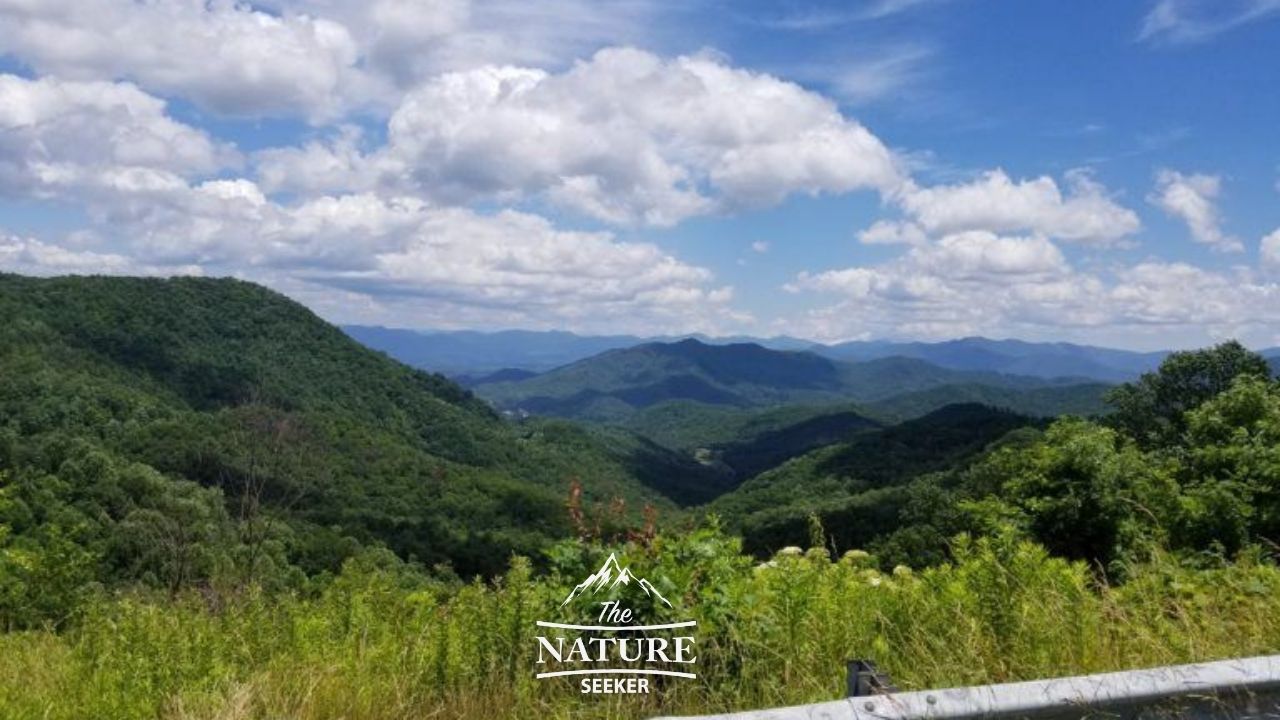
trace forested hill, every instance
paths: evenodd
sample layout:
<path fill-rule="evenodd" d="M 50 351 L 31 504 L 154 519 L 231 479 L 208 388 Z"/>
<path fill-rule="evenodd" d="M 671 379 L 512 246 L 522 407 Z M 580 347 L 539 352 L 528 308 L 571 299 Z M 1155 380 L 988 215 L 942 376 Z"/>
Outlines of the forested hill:
<path fill-rule="evenodd" d="M 82 374 L 88 370 L 151 395 L 170 406 L 206 411 L 258 402 L 286 411 L 341 411 L 344 415 L 414 439 L 436 454 L 463 462 L 493 461 L 492 435 L 501 425 L 485 404 L 446 378 L 392 362 L 354 342 L 301 305 L 257 285 L 229 279 L 182 278 L 169 280 L 101 277 L 38 279 L 10 275 L 0 277 L 0 313 L 14 320 L 1 329 L 9 359 L 21 358 L 44 369 Z"/>
<path fill-rule="evenodd" d="M 636 479 L 635 460 L 623 445 L 564 423 L 540 422 L 512 428 L 468 392 L 440 376 L 409 368 L 360 345 L 295 302 L 254 284 L 227 279 L 33 278 L 0 274 L 0 482 L 3 486 L 0 521 L 34 551 L 65 541 L 88 551 L 101 578 L 182 584 L 212 573 L 248 552 L 267 566 L 331 570 L 359 546 L 384 543 L 406 558 L 450 563 L 462 573 L 497 571 L 514 551 L 528 553 L 572 531 L 564 505 L 573 477 L 582 478 L 588 501 L 624 498 L 633 513 L 647 503 L 666 509 L 671 502 Z M 650 447 L 644 457 L 652 475 L 669 459 Z"/>

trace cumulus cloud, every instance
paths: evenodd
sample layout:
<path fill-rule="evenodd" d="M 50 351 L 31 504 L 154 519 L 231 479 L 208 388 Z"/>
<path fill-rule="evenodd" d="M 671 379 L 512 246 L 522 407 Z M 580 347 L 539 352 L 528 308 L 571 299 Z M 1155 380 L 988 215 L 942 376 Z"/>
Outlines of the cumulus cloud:
<path fill-rule="evenodd" d="M 1215 175 L 1195 174 L 1186 175 L 1169 169 L 1162 169 L 1156 175 L 1156 186 L 1148 200 L 1172 216 L 1184 222 L 1196 242 L 1208 245 L 1215 250 L 1226 252 L 1241 252 L 1244 244 L 1237 238 L 1228 235 L 1221 229 L 1221 219 L 1216 204 L 1221 188 L 1221 178 Z"/>
<path fill-rule="evenodd" d="M 254 161 L 258 183 L 269 192 L 285 190 L 306 194 L 329 193 L 347 190 L 368 190 L 377 186 L 377 169 L 366 155 L 364 147 L 364 133 L 357 126 L 343 125 L 322 139 L 314 139 L 297 146 L 267 148 L 256 153 Z"/>
<path fill-rule="evenodd" d="M 1065 194 L 1052 177 L 1045 176 L 1015 182 L 1002 170 L 996 169 L 968 183 L 922 187 L 907 183 L 895 198 L 905 213 L 931 235 L 938 236 L 971 230 L 982 230 L 999 233 L 1027 232 L 1049 236 L 1057 239 L 1101 244 L 1112 243 L 1136 232 L 1142 225 L 1133 211 L 1117 204 L 1087 172 L 1075 171 L 1067 174 Z"/>
<path fill-rule="evenodd" d="M 37 76 L 0 75 L 0 197 L 58 199 L 84 209 L 94 233 L 60 238 L 0 235 L 0 268 L 31 273 L 229 273 L 269 283 L 324 309 L 329 316 L 407 324 L 561 327 L 610 332 L 740 331 L 750 318 L 733 311 L 733 293 L 708 271 L 648 242 L 558 225 L 530 210 L 546 205 L 613 226 L 672 226 L 692 217 L 772 206 L 794 196 L 877 192 L 890 213 L 857 233 L 864 245 L 900 245 L 898 258 L 883 263 L 800 274 L 788 289 L 836 297 L 806 320 L 815 336 L 1007 334 L 1020 328 L 1187 327 L 1233 328 L 1277 321 L 1273 273 L 1280 273 L 1280 230 L 1261 240 L 1258 270 L 1218 272 L 1158 261 L 1084 272 L 1071 266 L 1060 244 L 1119 245 L 1142 229 L 1137 215 L 1085 171 L 1020 179 L 997 169 L 967 181 L 930 186 L 910 179 L 904 158 L 824 96 L 709 53 L 670 58 L 614 44 L 641 44 L 646 22 L 674 7 L 660 0 L 429 0 L 260 0 L 0 0 L 0 52 Z M 305 118 L 316 126 L 309 142 L 253 152 L 246 175 L 237 149 L 170 115 L 162 98 L 174 98 L 184 118 L 207 111 L 234 116 Z M 1242 245 L 1222 230 L 1219 177 L 1161 171 L 1150 202 L 1186 223 L 1196 241 L 1227 251 Z M 1186 3 L 1163 0 L 1148 19 L 1151 39 L 1199 38 L 1270 12 L 1275 0 L 1240 0 L 1211 22 Z M 873 100 L 914 77 L 929 48 L 906 46 L 829 84 L 844 99 Z M 869 5 L 864 21 L 921 4 L 916 0 L 887 0 Z"/>
<path fill-rule="evenodd" d="M 236 161 L 235 151 L 210 139 L 204 132 L 172 120 L 166 115 L 164 103 L 129 84 L 67 81 L 52 79 L 29 80 L 12 75 L 0 75 L 0 193 L 47 196 L 76 189 L 164 187 L 181 185 L 181 177 L 211 172 Z"/>
<path fill-rule="evenodd" d="M 97 272 L 128 273 L 187 272 L 238 273 L 280 284 L 296 283 L 340 289 L 370 298 L 412 298 L 480 316 L 483 310 L 532 322 L 630 322 L 636 324 L 666 322 L 706 331 L 730 315 L 731 290 L 715 286 L 709 271 L 682 262 L 648 243 L 618 241 L 610 233 L 562 231 L 536 215 L 511 211 L 486 214 L 463 208 L 435 205 L 419 197 L 386 193 L 309 193 L 288 203 L 273 198 L 253 179 L 218 176 L 239 160 L 234 150 L 165 115 L 165 103 L 126 83 L 33 80 L 0 75 L 0 193 L 21 197 L 59 198 L 80 203 L 99 232 L 97 242 L 76 244 L 5 236 L 0 267 L 28 273 Z M 353 131 L 340 131 L 329 147 L 348 142 L 357 156 L 360 137 Z"/>
<path fill-rule="evenodd" d="M 860 336 L 946 338 L 977 334 L 1059 338 L 1073 332 L 1144 334 L 1164 343 L 1170 335 L 1207 333 L 1216 338 L 1264 331 L 1280 320 L 1280 286 L 1246 270 L 1216 272 L 1177 262 L 1151 261 L 1099 271 L 1082 271 L 1072 266 L 1049 240 L 1033 237 L 1002 237 L 980 232 L 951 236 L 910 250 L 900 258 L 881 264 L 799 275 L 787 288 L 793 292 L 814 292 L 836 296 L 836 302 L 811 311 L 798 325 L 817 339 L 842 339 Z"/>
<path fill-rule="evenodd" d="M 34 238 L 0 234 L 0 269 L 32 275 L 92 274 L 137 275 L 159 275 L 200 274 L 200 269 L 195 266 L 164 266 L 141 264 L 126 256 L 114 253 L 108 253 L 44 242 Z"/>
<path fill-rule="evenodd" d="M 560 230 L 540 216 L 508 210 L 486 215 L 469 209 L 433 207 L 415 198 L 385 198 L 369 194 L 315 197 L 290 206 L 272 202 L 251 180 L 211 180 L 160 189 L 121 191 L 90 210 L 104 227 L 114 228 L 115 237 L 97 244 L 110 250 L 65 247 L 37 240 L 8 240 L 0 254 L 0 267 L 35 274 L 94 272 L 154 272 L 159 268 L 243 276 L 319 297 L 321 287 L 403 310 L 407 305 L 447 322 L 465 316 L 478 323 L 501 319 L 526 326 L 551 324 L 603 332 L 610 324 L 652 332 L 669 326 L 708 332 L 744 318 L 731 309 L 732 289 L 716 285 L 709 270 L 684 263 L 650 243 L 620 241 L 609 233 Z"/>
<path fill-rule="evenodd" d="M 185 97 L 202 107 L 222 114 L 243 116 L 286 115 L 328 121 L 355 107 L 391 107 L 401 92 L 438 73 L 497 63 L 535 65 L 558 64 L 607 44 L 644 41 L 643 31 L 666 5 L 654 0 L 550 0 L 533 5 L 516 0 L 369 0 L 265 0 L 255 3 L 221 0 L 0 0 L 0 53 L 16 56 L 40 74 L 79 80 L 131 80 L 152 92 Z"/>
<path fill-rule="evenodd" d="M 71 249 L 52 244 L 47 244 L 35 239 L 10 235 L 0 235 L 0 266 L 8 270 L 36 274 L 125 272 L 133 267 L 131 261 L 122 255 Z"/>
<path fill-rule="evenodd" d="M 615 48 L 602 51 L 562 73 L 514 67 L 488 67 L 440 76 L 407 95 L 390 120 L 386 146 L 365 155 L 340 142 L 266 154 L 260 160 L 263 175 L 281 188 L 313 186 L 318 176 L 331 186 L 345 180 L 345 190 L 389 187 L 456 204 L 489 198 L 504 201 L 535 197 L 610 223 L 668 226 L 697 214 L 774 204 L 794 193 L 840 193 L 868 189 L 890 192 L 904 180 L 894 154 L 866 128 L 843 116 L 832 101 L 789 82 L 728 66 L 715 57 L 702 55 L 666 60 L 637 49 Z"/>
<path fill-rule="evenodd" d="M 883 295 L 925 299 L 935 292 L 950 296 L 951 290 L 939 280 L 984 284 L 1001 279 L 1016 282 L 1038 282 L 1065 275 L 1069 269 L 1060 250 L 1049 241 L 1040 237 L 1003 237 L 981 230 L 947 236 L 935 243 L 914 247 L 897 260 L 878 267 L 837 270 L 814 274 L 802 273 L 792 288 L 845 292 L 856 296 Z"/>
<path fill-rule="evenodd" d="M 674 7 L 659 0 L 543 0 L 535 5 L 522 0 L 372 0 L 363 3 L 344 0 L 288 0 L 282 5 L 290 9 L 337 20 L 350 30 L 360 47 L 365 68 L 400 88 L 411 88 L 427 78 L 443 73 L 490 65 L 559 66 L 608 45 L 640 43 L 646 39 L 645 28 Z"/>
<path fill-rule="evenodd" d="M 1260 258 L 1262 266 L 1266 269 L 1280 274 L 1280 228 L 1262 238 L 1260 245 Z"/>
<path fill-rule="evenodd" d="M 814 311 L 807 320 L 811 333 L 820 338 L 845 338 L 869 333 L 876 336 L 952 337 L 978 332 L 990 326 L 994 318 L 1004 318 L 1025 305 L 1024 298 L 1038 296 L 1049 302 L 1051 295 L 1064 293 L 1063 285 L 1072 283 L 1071 273 L 1060 251 L 1050 241 L 1039 237 L 1004 237 L 979 230 L 948 236 L 935 243 L 914 247 L 901 257 L 881 265 L 849 268 L 813 274 L 803 273 L 788 288 L 794 292 L 807 290 L 833 294 L 845 298 L 842 302 Z"/>
<path fill-rule="evenodd" d="M 801 274 L 787 288 L 793 292 L 816 291 L 844 298 L 835 304 L 817 309 L 801 322 L 812 336 L 822 339 L 840 339 L 862 335 L 906 337 L 953 337 L 990 330 L 996 323 L 1023 316 L 1037 308 L 1060 313 L 1077 303 L 1079 292 L 1076 279 L 1058 248 L 1042 237 L 1004 237 L 980 230 L 946 236 L 937 242 L 915 247 L 897 259 L 879 265 Z"/>
<path fill-rule="evenodd" d="M 360 52 L 348 30 L 337 22 L 294 12 L 271 14 L 231 0 L 158 0 L 154 2 L 123 2 L 116 0 L 0 0 L 0 52 L 16 55 L 40 74 L 79 80 L 130 79 L 155 92 L 180 95 L 219 113 L 239 115 L 276 114 L 330 116 L 340 107 Z"/>

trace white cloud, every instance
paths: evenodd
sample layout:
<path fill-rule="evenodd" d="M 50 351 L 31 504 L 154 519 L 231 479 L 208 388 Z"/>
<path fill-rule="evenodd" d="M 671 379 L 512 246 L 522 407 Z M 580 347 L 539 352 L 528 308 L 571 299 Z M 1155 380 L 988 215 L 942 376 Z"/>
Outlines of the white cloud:
<path fill-rule="evenodd" d="M 1221 220 L 1216 204 L 1221 188 L 1221 180 L 1218 176 L 1199 174 L 1186 175 L 1169 169 L 1162 169 L 1157 173 L 1155 189 L 1148 199 L 1170 215 L 1186 223 L 1193 239 L 1218 251 L 1239 252 L 1243 250 L 1243 244 L 1239 239 L 1225 234 L 1221 228 Z"/>
<path fill-rule="evenodd" d="M 0 267 L 33 274 L 98 271 L 151 273 L 163 267 L 217 274 L 231 273 L 304 294 L 321 303 L 324 288 L 367 299 L 398 323 L 423 323 L 428 316 L 450 323 L 464 317 L 478 323 L 503 322 L 525 326 L 553 325 L 603 332 L 615 327 L 654 332 L 674 327 L 690 331 L 723 331 L 725 323 L 746 321 L 731 309 L 732 289 L 716 285 L 709 270 L 684 263 L 649 243 L 618 241 L 611 233 L 563 231 L 537 215 L 506 210 L 488 216 L 468 209 L 433 207 L 415 198 L 385 198 L 370 194 L 316 197 L 290 206 L 268 200 L 253 182 L 237 178 L 158 188 L 115 188 L 90 208 L 91 215 L 113 235 L 92 249 L 61 246 L 36 240 L 8 240 L 0 253 Z"/>
<path fill-rule="evenodd" d="M 128 84 L 62 81 L 54 79 L 27 80 L 13 75 L 0 75 L 0 193 L 46 196 L 78 189 L 163 187 L 181 185 L 182 177 L 212 172 L 237 160 L 232 150 L 211 140 L 204 132 L 171 120 L 165 113 L 165 103 Z"/>
<path fill-rule="evenodd" d="M 401 88 L 410 88 L 437 74 L 491 65 L 561 66 L 607 45 L 643 43 L 648 29 L 663 14 L 677 9 L 659 0 L 542 0 L 535 4 L 520 0 L 373 0 L 364 3 L 345 0 L 288 0 L 284 5 L 295 10 L 338 20 L 355 35 L 367 68 Z"/>
<path fill-rule="evenodd" d="M 269 198 L 258 184 L 246 178 L 207 178 L 236 158 L 231 150 L 213 143 L 205 134 L 166 117 L 164 103 L 129 84 L 36 80 L 0 75 L 0 188 L 9 194 L 70 199 L 81 203 L 105 238 L 90 246 L 76 247 L 35 239 L 5 238 L 2 261 L 7 269 L 34 273 L 195 271 L 243 273 L 277 283 L 288 280 L 361 292 L 367 296 L 430 299 L 443 308 L 468 306 L 507 316 L 520 313 L 527 322 L 644 322 L 688 323 L 690 329 L 711 329 L 711 321 L 731 315 L 729 289 L 714 286 L 709 271 L 681 262 L 650 244 L 618 241 L 611 234 L 563 231 L 538 216 L 510 211 L 486 215 L 468 209 L 437 207 L 414 197 L 367 193 L 308 196 L 286 206 Z M 346 131 L 331 146 L 348 143 L 356 156 L 359 137 Z"/>
<path fill-rule="evenodd" d="M 0 0 L 0 51 L 17 56 L 41 74 L 79 80 L 130 79 L 151 90 L 165 94 L 178 94 L 219 113 L 242 115 L 275 114 L 332 115 L 342 103 L 342 95 L 355 70 L 359 50 L 347 29 L 339 23 L 299 13 L 270 14 L 231 0 L 157 0 L 151 3 L 113 0 Z"/>
<path fill-rule="evenodd" d="M 900 244 L 911 245 L 918 245 L 927 242 L 927 236 L 921 228 L 913 223 L 885 220 L 878 220 L 869 227 L 859 233 L 858 238 L 861 243 L 871 245 L 881 244 L 886 245 Z"/>
<path fill-rule="evenodd" d="M 923 298 L 936 291 L 949 296 L 952 291 L 940 280 L 986 284 L 996 279 L 1024 282 L 1039 282 L 1067 274 L 1068 267 L 1060 251 L 1049 241 L 1040 237 L 1004 237 L 982 231 L 971 231 L 943 237 L 939 242 L 914 247 L 898 259 L 877 267 L 830 271 L 817 274 L 802 273 L 792 288 L 845 292 L 856 296 L 878 294 L 894 296 Z"/>
<path fill-rule="evenodd" d="M 362 149 L 363 134 L 359 128 L 350 125 L 341 127 L 326 139 L 308 141 L 300 146 L 277 147 L 265 149 L 255 154 L 254 161 L 258 182 L 269 192 L 286 190 L 309 194 L 339 192 L 345 190 L 369 190 L 377 185 L 377 169 Z"/>
<path fill-rule="evenodd" d="M 129 259 L 121 255 L 72 249 L 44 243 L 38 240 L 11 235 L 0 235 L 0 265 L 4 270 L 44 274 L 69 273 L 96 273 L 125 272 L 133 266 Z"/>
<path fill-rule="evenodd" d="M 128 257 L 114 253 L 103 253 L 90 250 L 43 242 L 34 238 L 0 234 L 0 270 L 36 275 L 90 274 L 125 275 L 157 275 L 200 274 L 200 268 L 193 266 L 161 266 L 138 264 Z"/>
<path fill-rule="evenodd" d="M 387 146 L 363 155 L 341 142 L 267 154 L 261 158 L 262 174 L 278 187 L 314 187 L 318 175 L 330 189 L 345 176 L 345 190 L 378 189 L 417 193 L 446 203 L 539 198 L 610 223 L 669 226 L 693 215 L 774 204 L 794 193 L 842 193 L 869 188 L 888 193 L 903 180 L 895 155 L 864 127 L 844 117 L 830 100 L 777 78 L 730 67 L 710 56 L 686 56 L 667 61 L 638 49 L 607 49 L 559 74 L 515 67 L 488 67 L 440 76 L 407 95 L 389 121 Z"/>
<path fill-rule="evenodd" d="M 364 4 L 342 0 L 0 0 L 0 51 L 41 79 L 0 74 L 0 197 L 53 198 L 84 209 L 94 233 L 57 239 L 0 235 L 0 267 L 21 272 L 236 273 L 306 297 L 329 313 L 402 324 L 555 326 L 600 331 L 740 330 L 749 319 L 733 310 L 733 293 L 709 272 L 649 243 L 560 227 L 526 209 L 544 203 L 611 224 L 669 226 L 695 216 L 769 206 L 796 194 L 878 193 L 893 214 L 858 232 L 860 243 L 902 245 L 900 257 L 885 263 L 799 275 L 789 289 L 834 294 L 839 301 L 810 315 L 812 333 L 821 336 L 1007 334 L 1020 328 L 1051 333 L 1077 328 L 1210 328 L 1217 333 L 1278 322 L 1276 286 L 1262 280 L 1280 272 L 1280 230 L 1261 239 L 1258 270 L 1215 272 L 1163 261 L 1079 271 L 1066 260 L 1058 243 L 1122 244 L 1141 229 L 1138 216 L 1085 171 L 1021 179 L 995 169 L 969 181 L 924 187 L 908 178 L 908 162 L 824 96 L 709 53 L 667 58 L 613 43 L 643 44 L 650 20 L 678 10 L 661 0 L 372 0 Z M 217 114 L 303 117 L 323 127 L 310 143 L 258 151 L 245 178 L 232 173 L 243 161 L 235 149 L 167 113 L 162 97 L 180 98 Z M 1218 210 L 1219 177 L 1162 171 L 1150 201 L 1187 224 L 1196 240 L 1218 249 L 1240 249 L 1241 241 L 1224 233 Z M 1224 11 L 1164 0 L 1148 16 L 1149 40 L 1192 41 L 1269 14 L 1280 0 L 1236 0 Z M 915 79 L 931 48 L 906 44 L 827 80 L 836 96 L 865 102 Z M 853 11 L 861 21 L 905 11 L 920 0 L 880 0 Z M 386 134 L 350 124 L 385 118 Z"/>
<path fill-rule="evenodd" d="M 1280 285 L 1264 282 L 1244 272 L 1227 273 L 1211 271 L 1182 262 L 1145 262 L 1117 273 L 1117 282 L 1110 292 L 1110 299 L 1115 306 L 1115 322 L 1169 326 L 1205 326 L 1227 328 L 1254 326 L 1271 326 L 1280 321 Z"/>
<path fill-rule="evenodd" d="M 391 107 L 401 92 L 440 72 L 469 69 L 486 64 L 558 65 L 608 44 L 642 42 L 659 13 L 673 10 L 657 0 L 546 0 L 535 5 L 519 0 L 265 0 L 255 3 L 221 0 L 0 0 L 0 53 L 14 55 L 40 74 L 79 80 L 130 80 L 157 94 L 181 96 L 217 113 L 242 116 L 287 115 L 326 121 L 356 107 Z"/>
<path fill-rule="evenodd" d="M 1280 0 L 1214 0 L 1207 2 L 1196 0 L 1157 0 L 1143 19 L 1139 33 L 1139 40 L 1177 44 L 1186 44 L 1207 41 L 1222 33 L 1240 26 L 1270 18 L 1280 13 Z"/>
<path fill-rule="evenodd" d="M 1140 228 L 1140 221 L 1134 212 L 1117 204 L 1087 172 L 1075 171 L 1066 175 L 1067 193 L 1063 193 L 1056 182 L 1048 176 L 1014 182 L 1004 171 L 996 169 L 969 183 L 923 187 L 908 183 L 896 196 L 897 203 L 929 234 L 938 236 L 971 230 L 982 230 L 999 233 L 1028 232 L 1060 239 L 1090 243 L 1111 243 L 1134 233 Z"/>
<path fill-rule="evenodd" d="M 1280 286 L 1246 270 L 1214 272 L 1183 263 L 1154 261 L 1087 272 L 1072 267 L 1051 242 L 1040 238 L 1006 238 L 983 233 L 965 233 L 912 249 L 899 258 L 882 264 L 800 275 L 787 288 L 793 292 L 811 291 L 837 296 L 836 303 L 818 307 L 791 328 L 818 339 L 842 339 L 854 337 L 949 338 L 978 334 L 1064 340 L 1073 335 L 1085 339 L 1108 335 L 1130 345 L 1137 336 L 1167 346 L 1173 337 L 1217 338 L 1267 334 L 1280 319 Z"/>
<path fill-rule="evenodd" d="M 817 339 L 840 339 L 867 334 L 878 337 L 956 337 L 984 331 L 1026 311 L 1038 297 L 1038 304 L 1061 310 L 1065 301 L 1078 295 L 1071 272 L 1060 251 L 1050 241 L 1037 237 L 1002 237 L 987 232 L 975 231 L 945 237 L 936 243 L 914 247 L 899 258 L 877 266 L 848 268 L 814 274 L 802 273 L 787 288 L 793 292 L 814 291 L 838 295 L 846 299 L 815 311 L 799 324 Z"/>
<path fill-rule="evenodd" d="M 1268 270 L 1280 273 L 1280 228 L 1262 238 L 1260 245 L 1260 258 L 1262 266 Z"/>

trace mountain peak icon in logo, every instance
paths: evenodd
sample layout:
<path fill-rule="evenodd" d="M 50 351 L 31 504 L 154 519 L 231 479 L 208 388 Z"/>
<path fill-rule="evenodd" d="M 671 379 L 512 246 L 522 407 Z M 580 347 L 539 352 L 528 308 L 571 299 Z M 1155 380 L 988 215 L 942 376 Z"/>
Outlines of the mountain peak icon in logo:
<path fill-rule="evenodd" d="M 611 553 L 600 568 L 575 587 L 561 605 L 563 607 L 588 590 L 593 595 L 605 590 L 610 590 L 618 586 L 629 586 L 631 582 L 635 581 L 640 589 L 644 591 L 646 595 L 655 597 L 670 608 L 672 604 L 657 591 L 655 587 L 645 578 L 636 576 L 627 568 L 622 567 L 617 560 L 615 554 Z"/>

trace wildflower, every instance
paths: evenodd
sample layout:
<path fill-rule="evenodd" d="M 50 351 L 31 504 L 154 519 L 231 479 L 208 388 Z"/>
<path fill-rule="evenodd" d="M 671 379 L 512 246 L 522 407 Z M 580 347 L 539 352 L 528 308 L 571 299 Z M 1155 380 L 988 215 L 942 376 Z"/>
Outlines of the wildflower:
<path fill-rule="evenodd" d="M 859 566 L 869 564 L 871 557 L 870 553 L 863 550 L 854 549 L 846 552 L 842 555 L 842 560 L 854 566 Z"/>

